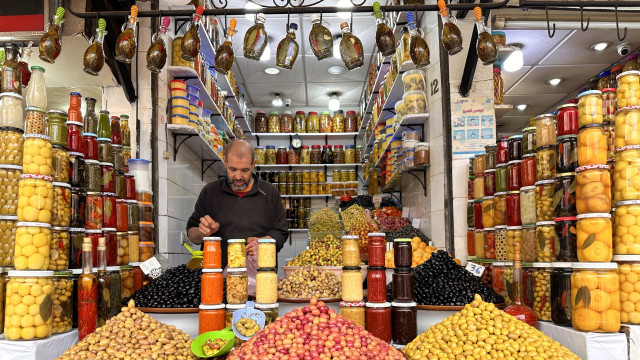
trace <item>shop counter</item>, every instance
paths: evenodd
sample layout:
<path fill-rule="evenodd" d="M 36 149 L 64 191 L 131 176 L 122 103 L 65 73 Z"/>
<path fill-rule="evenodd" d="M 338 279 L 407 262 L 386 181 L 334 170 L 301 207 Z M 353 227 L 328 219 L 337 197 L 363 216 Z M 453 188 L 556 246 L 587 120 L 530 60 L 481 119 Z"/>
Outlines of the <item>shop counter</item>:
<path fill-rule="evenodd" d="M 60 356 L 69 348 L 78 342 L 78 332 L 76 328 L 68 332 L 59 334 L 55 334 L 48 338 L 40 340 L 24 341 L 15 341 L 5 340 L 4 334 L 0 335 L 0 358 L 3 360 L 53 360 Z"/>
<path fill-rule="evenodd" d="M 584 360 L 626 360 L 630 359 L 627 335 L 623 333 L 605 333 L 583 332 L 577 331 L 570 327 L 565 327 L 556 325 L 550 322 L 538 321 L 538 329 L 553 339 L 563 345 Z M 632 357 L 631 359 L 638 359 L 638 357 Z"/>

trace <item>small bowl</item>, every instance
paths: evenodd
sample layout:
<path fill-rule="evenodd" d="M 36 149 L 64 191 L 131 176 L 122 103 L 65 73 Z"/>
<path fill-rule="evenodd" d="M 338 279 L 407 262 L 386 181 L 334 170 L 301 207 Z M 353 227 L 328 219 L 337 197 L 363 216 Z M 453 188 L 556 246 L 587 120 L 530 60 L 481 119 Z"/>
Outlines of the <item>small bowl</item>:
<path fill-rule="evenodd" d="M 170 99 L 172 107 L 173 106 L 189 106 L 189 102 L 187 97 L 177 96 L 172 96 Z"/>
<path fill-rule="evenodd" d="M 186 82 L 182 80 L 171 80 L 170 83 L 171 89 L 181 89 L 185 91 L 186 91 Z"/>
<path fill-rule="evenodd" d="M 173 105 L 175 106 L 171 106 L 170 111 L 171 109 L 170 114 L 173 115 L 180 115 L 189 116 L 189 107 L 187 106 L 183 106 Z"/>
<path fill-rule="evenodd" d="M 175 114 L 170 116 L 170 120 L 171 124 L 182 125 L 189 125 L 189 117 L 184 115 Z"/>

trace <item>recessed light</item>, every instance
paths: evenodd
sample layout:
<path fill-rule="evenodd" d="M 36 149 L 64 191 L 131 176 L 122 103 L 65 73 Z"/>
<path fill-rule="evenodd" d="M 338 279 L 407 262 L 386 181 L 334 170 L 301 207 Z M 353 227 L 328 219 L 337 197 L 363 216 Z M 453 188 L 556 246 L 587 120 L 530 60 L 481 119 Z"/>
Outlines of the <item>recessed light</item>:
<path fill-rule="evenodd" d="M 594 44 L 591 48 L 596 51 L 602 51 L 608 47 L 608 43 L 604 42 L 601 42 Z"/>
<path fill-rule="evenodd" d="M 270 67 L 271 68 L 267 68 L 263 71 L 267 74 L 271 75 L 275 75 L 279 73 L 280 71 L 280 70 L 276 68 Z"/>
<path fill-rule="evenodd" d="M 549 85 L 554 86 L 558 85 L 562 80 L 563 79 L 558 78 L 551 78 L 553 79 L 549 79 L 547 82 Z"/>
<path fill-rule="evenodd" d="M 520 105 L 516 105 L 516 107 L 519 111 L 523 111 L 527 108 L 527 104 L 518 104 Z"/>
<path fill-rule="evenodd" d="M 344 66 L 336 65 L 328 68 L 328 72 L 331 74 L 335 75 L 339 75 L 343 74 L 346 70 L 346 69 Z"/>

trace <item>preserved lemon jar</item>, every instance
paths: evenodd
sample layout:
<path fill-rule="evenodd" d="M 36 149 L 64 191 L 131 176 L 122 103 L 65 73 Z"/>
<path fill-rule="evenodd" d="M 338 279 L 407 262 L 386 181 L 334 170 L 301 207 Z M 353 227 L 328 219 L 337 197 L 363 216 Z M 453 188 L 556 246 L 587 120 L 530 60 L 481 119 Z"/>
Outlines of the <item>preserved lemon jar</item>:
<path fill-rule="evenodd" d="M 52 146 L 49 137 L 37 134 L 30 134 L 25 136 L 23 154 L 23 173 L 50 176 L 52 173 Z"/>
<path fill-rule="evenodd" d="M 602 165 L 606 165 L 608 158 L 607 140 L 602 125 L 588 125 L 581 128 L 578 135 L 578 165 L 581 166 L 601 164 Z"/>
<path fill-rule="evenodd" d="M 554 178 L 556 173 L 556 148 L 555 144 L 551 146 L 546 146 L 538 147 L 538 150 L 536 154 L 536 168 L 537 180 L 549 180 Z"/>
<path fill-rule="evenodd" d="M 573 263 L 573 273 L 571 277 L 572 320 L 573 328 L 580 331 L 597 332 L 618 332 L 620 328 L 620 286 L 616 263 Z"/>
<path fill-rule="evenodd" d="M 506 225 L 507 209 L 507 192 L 502 192 L 500 193 L 496 193 L 494 197 L 494 224 L 497 226 L 502 225 Z M 471 224 L 470 227 L 474 227 Z"/>
<path fill-rule="evenodd" d="M 578 95 L 578 115 L 579 127 L 594 124 L 603 124 L 602 92 L 598 90 L 589 90 Z"/>
<path fill-rule="evenodd" d="M 636 106 L 628 107 L 620 108 L 616 114 L 615 119 L 615 147 L 619 148 L 632 145 L 640 145 L 640 107 Z"/>
<path fill-rule="evenodd" d="M 610 262 L 613 254 L 612 247 L 612 231 L 611 214 L 607 213 L 595 213 L 593 214 L 582 214 L 577 216 L 578 220 L 577 225 L 577 257 L 580 262 Z"/>
<path fill-rule="evenodd" d="M 14 257 L 13 265 L 16 270 L 47 270 L 49 263 L 51 235 L 51 226 L 47 223 L 23 222 L 18 222 L 17 224 Z"/>
<path fill-rule="evenodd" d="M 547 262 L 539 262 L 537 263 L 533 263 L 533 286 L 534 290 L 533 307 L 534 312 L 539 320 L 547 321 L 551 321 L 551 301 L 550 297 L 551 293 L 551 283 L 550 279 L 551 269 L 551 263 Z"/>
<path fill-rule="evenodd" d="M 556 141 L 556 131 L 555 116 L 552 114 L 544 114 L 535 117 L 536 136 L 536 145 L 538 149 L 544 146 L 554 145 L 555 147 Z"/>
<path fill-rule="evenodd" d="M 536 245 L 537 253 L 537 262 L 546 262 L 555 261 L 556 257 L 556 251 L 557 245 L 555 242 L 555 221 L 541 221 L 536 224 L 537 247 Z"/>
<path fill-rule="evenodd" d="M 640 71 L 632 70 L 634 71 L 627 71 L 622 73 L 617 76 L 618 87 L 617 88 L 617 106 L 620 108 L 631 106 L 636 106 L 640 105 Z"/>
<path fill-rule="evenodd" d="M 609 166 L 605 165 L 593 165 L 576 168 L 576 184 L 576 206 L 578 214 L 597 213 L 602 213 L 609 212 L 611 208 L 611 183 L 609 170 Z"/>
<path fill-rule="evenodd" d="M 494 213 L 495 208 L 494 205 L 494 196 L 488 196 L 483 198 L 482 205 L 482 219 L 484 228 L 493 228 L 495 224 L 494 219 L 495 214 Z"/>
<path fill-rule="evenodd" d="M 555 218 L 554 211 L 554 206 L 553 202 L 555 189 L 555 180 L 542 180 L 535 183 L 536 189 L 536 207 L 537 221 L 551 221 Z"/>
<path fill-rule="evenodd" d="M 277 274 L 275 269 L 268 269 L 264 270 L 262 269 L 257 272 L 256 279 L 256 302 L 259 304 L 271 304 L 276 303 L 278 299 L 277 282 Z"/>
<path fill-rule="evenodd" d="M 629 254 L 640 255 L 640 200 L 630 200 L 616 203 L 613 236 L 614 254 L 619 255 L 624 255 Z"/>
<path fill-rule="evenodd" d="M 53 282 L 54 271 L 21 271 L 13 270 L 8 272 L 8 280 L 6 288 L 6 298 L 10 299 L 11 305 L 5 308 L 4 334 L 7 340 L 31 340 L 48 338 L 52 334 L 53 311 L 53 295 L 54 291 Z M 30 309 L 24 311 L 20 309 Z"/>
<path fill-rule="evenodd" d="M 640 200 L 640 145 L 635 145 L 617 149 L 615 157 L 615 163 L 613 181 L 614 197 L 615 201 L 636 200 Z"/>
<path fill-rule="evenodd" d="M 47 176 L 27 174 L 21 174 L 18 187 L 18 204 L 17 215 L 19 221 L 30 222 L 35 222 L 50 223 L 52 218 L 52 214 L 54 199 L 54 192 L 52 182 L 52 178 Z"/>
<path fill-rule="evenodd" d="M 620 289 L 620 317 L 621 323 L 636 324 L 640 324 L 640 297 L 638 296 L 640 285 L 640 257 L 632 255 L 616 255 L 612 258 L 618 265 L 618 273 Z"/>

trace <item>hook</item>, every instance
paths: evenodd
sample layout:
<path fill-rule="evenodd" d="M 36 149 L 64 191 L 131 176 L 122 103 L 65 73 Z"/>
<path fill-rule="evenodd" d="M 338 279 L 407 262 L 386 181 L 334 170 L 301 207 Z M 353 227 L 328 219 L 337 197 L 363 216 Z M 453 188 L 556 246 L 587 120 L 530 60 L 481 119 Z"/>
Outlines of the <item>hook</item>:
<path fill-rule="evenodd" d="M 583 7 L 580 7 L 581 13 L 581 30 L 584 32 L 586 32 L 589 26 L 590 20 L 590 18 L 587 18 L 586 26 L 583 26 Z"/>
<path fill-rule="evenodd" d="M 556 25 L 554 22 L 553 27 L 553 31 L 551 31 L 550 22 L 549 20 L 548 7 L 549 6 L 545 5 L 545 9 L 547 26 L 548 34 L 549 38 L 551 38 L 555 35 L 556 29 Z"/>
<path fill-rule="evenodd" d="M 618 9 L 619 8 L 615 7 L 616 29 L 617 31 L 617 36 L 619 41 L 623 41 L 626 37 L 627 33 L 627 27 L 624 28 L 624 31 L 622 37 L 620 34 L 619 28 L 618 13 Z"/>

